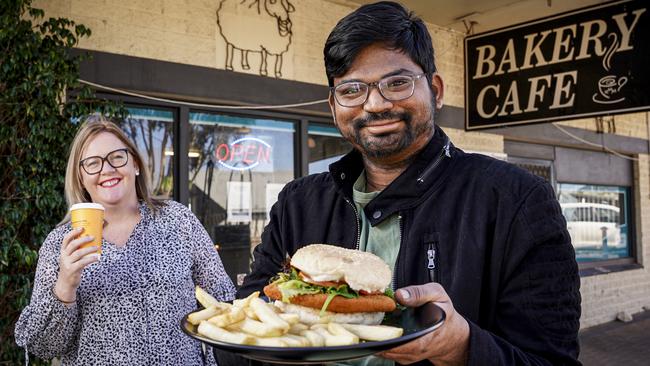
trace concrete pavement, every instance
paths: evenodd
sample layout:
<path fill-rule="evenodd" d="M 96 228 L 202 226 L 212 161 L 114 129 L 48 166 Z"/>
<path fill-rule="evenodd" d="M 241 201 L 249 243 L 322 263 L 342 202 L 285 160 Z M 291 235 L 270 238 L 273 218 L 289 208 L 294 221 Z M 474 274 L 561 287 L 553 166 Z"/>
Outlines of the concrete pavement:
<path fill-rule="evenodd" d="M 646 366 L 650 365 L 650 310 L 634 315 L 632 321 L 627 323 L 616 321 L 592 327 L 580 332 L 579 338 L 581 346 L 580 359 L 584 366 Z"/>

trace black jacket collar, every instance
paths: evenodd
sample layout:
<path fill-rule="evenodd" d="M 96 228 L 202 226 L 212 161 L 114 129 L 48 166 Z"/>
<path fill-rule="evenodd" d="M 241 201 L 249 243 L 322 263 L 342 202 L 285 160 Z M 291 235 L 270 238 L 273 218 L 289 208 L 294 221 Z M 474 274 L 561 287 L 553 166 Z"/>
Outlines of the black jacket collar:
<path fill-rule="evenodd" d="M 434 134 L 430 141 L 418 155 L 409 167 L 364 208 L 366 216 L 373 226 L 401 209 L 415 204 L 427 190 L 438 185 L 444 177 L 443 173 L 450 164 L 455 151 L 448 137 L 437 125 Z M 350 201 L 352 196 L 352 186 L 364 168 L 362 156 L 357 150 L 353 150 L 338 161 L 330 165 L 330 174 L 345 197 Z"/>

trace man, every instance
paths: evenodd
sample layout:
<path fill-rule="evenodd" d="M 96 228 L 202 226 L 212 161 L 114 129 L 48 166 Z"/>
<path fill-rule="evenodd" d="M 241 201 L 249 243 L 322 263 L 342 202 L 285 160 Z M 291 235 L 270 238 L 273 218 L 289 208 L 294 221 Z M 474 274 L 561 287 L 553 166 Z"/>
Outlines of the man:
<path fill-rule="evenodd" d="M 382 2 L 361 7 L 340 21 L 330 35 L 324 48 L 326 72 L 331 90 L 329 101 L 336 126 L 355 149 L 330 167 L 329 172 L 298 179 L 285 186 L 272 210 L 270 220 L 254 253 L 255 261 L 239 293 L 240 297 L 261 289 L 299 247 L 312 243 L 328 243 L 375 252 L 393 267 L 397 301 L 407 306 L 417 306 L 433 301 L 445 310 L 447 317 L 443 327 L 411 342 L 379 355 L 398 362 L 443 365 L 577 365 L 580 301 L 577 265 L 564 218 L 551 186 L 542 179 L 506 163 L 477 154 L 468 154 L 454 147 L 441 129 L 434 124 L 436 111 L 443 106 L 444 83 L 436 71 L 430 36 L 423 22 L 396 3 Z"/>

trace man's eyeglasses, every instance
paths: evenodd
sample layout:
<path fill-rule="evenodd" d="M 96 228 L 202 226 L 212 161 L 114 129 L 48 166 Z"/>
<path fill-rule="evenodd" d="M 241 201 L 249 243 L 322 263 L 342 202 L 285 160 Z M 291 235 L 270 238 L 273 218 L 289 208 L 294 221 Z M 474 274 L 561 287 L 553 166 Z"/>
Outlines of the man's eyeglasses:
<path fill-rule="evenodd" d="M 414 92 L 415 81 L 425 75 L 425 73 L 414 75 L 398 75 L 390 76 L 373 83 L 356 82 L 346 82 L 330 88 L 337 103 L 342 106 L 347 107 L 354 107 L 359 106 L 365 103 L 368 97 L 369 93 L 371 87 L 377 87 L 381 95 L 386 99 L 390 101 L 397 101 L 406 99 L 412 96 Z"/>
<path fill-rule="evenodd" d="M 87 174 L 92 175 L 100 173 L 103 170 L 104 162 L 108 162 L 109 165 L 114 168 L 119 168 L 125 166 L 128 162 L 128 154 L 129 150 L 126 148 L 110 151 L 105 157 L 96 156 L 92 156 L 84 159 L 80 161 L 80 165 Z"/>

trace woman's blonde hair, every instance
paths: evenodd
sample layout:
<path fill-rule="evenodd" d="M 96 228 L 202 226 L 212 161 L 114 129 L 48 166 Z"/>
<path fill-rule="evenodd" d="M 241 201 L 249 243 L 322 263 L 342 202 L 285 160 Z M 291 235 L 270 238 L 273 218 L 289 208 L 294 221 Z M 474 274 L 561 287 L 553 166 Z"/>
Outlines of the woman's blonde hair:
<path fill-rule="evenodd" d="M 120 127 L 102 115 L 94 114 L 87 117 L 74 138 L 71 146 L 66 170 L 65 181 L 65 197 L 69 208 L 76 203 L 93 202 L 90 196 L 83 186 L 82 181 L 80 162 L 83 150 L 87 147 L 88 141 L 101 133 L 106 132 L 111 133 L 125 144 L 133 158 L 136 166 L 139 170 L 140 174 L 136 176 L 136 191 L 138 199 L 145 202 L 155 214 L 161 206 L 163 202 L 151 196 L 151 184 L 148 169 L 145 168 L 143 160 L 135 145 Z M 69 209 L 60 225 L 70 221 Z"/>

